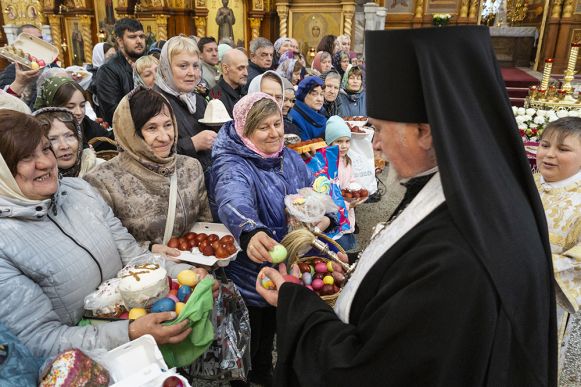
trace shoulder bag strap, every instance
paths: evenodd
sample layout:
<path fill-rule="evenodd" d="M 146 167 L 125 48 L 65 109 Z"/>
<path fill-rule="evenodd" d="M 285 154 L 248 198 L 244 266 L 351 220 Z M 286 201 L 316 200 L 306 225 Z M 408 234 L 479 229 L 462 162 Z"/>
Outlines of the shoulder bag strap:
<path fill-rule="evenodd" d="M 163 240 L 163 244 L 166 245 L 172 236 L 174 225 L 176 208 L 177 192 L 177 174 L 175 171 L 170 178 L 170 188 L 169 203 L 166 223 L 164 235 Z"/>

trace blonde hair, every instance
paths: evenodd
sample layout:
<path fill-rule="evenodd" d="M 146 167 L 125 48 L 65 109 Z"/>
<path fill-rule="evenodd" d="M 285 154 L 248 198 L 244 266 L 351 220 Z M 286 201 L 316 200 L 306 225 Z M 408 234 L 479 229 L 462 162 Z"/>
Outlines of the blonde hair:
<path fill-rule="evenodd" d="M 170 64 L 172 59 L 175 56 L 183 53 L 195 55 L 199 58 L 199 50 L 196 43 L 188 37 L 182 36 L 176 36 L 168 41 L 166 44 L 168 44 L 168 48 L 167 53 Z"/>
<path fill-rule="evenodd" d="M 280 107 L 272 99 L 268 98 L 264 98 L 256 102 L 252 107 L 248 113 L 243 131 L 243 135 L 246 137 L 250 136 L 258 127 L 262 121 L 274 114 L 280 114 Z"/>
<path fill-rule="evenodd" d="M 141 75 L 143 71 L 147 68 L 151 67 L 154 65 L 159 65 L 159 60 L 155 57 L 152 55 L 147 55 L 140 57 L 135 63 L 135 69 L 137 73 Z"/>

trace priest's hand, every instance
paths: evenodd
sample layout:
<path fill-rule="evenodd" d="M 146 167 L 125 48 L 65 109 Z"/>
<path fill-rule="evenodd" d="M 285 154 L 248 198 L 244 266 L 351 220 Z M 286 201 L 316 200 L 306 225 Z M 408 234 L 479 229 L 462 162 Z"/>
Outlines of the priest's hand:
<path fill-rule="evenodd" d="M 297 265 L 292 265 L 291 275 L 287 274 L 286 264 L 282 263 L 278 266 L 278 270 L 270 267 L 264 267 L 258 274 L 255 286 L 258 293 L 271 305 L 276 307 L 278 304 L 278 289 L 286 282 L 294 282 L 289 279 L 289 275 L 298 278 L 300 277 L 300 271 Z M 266 276 L 272 281 L 273 287 L 272 289 L 266 289 L 263 285 L 263 280 Z"/>

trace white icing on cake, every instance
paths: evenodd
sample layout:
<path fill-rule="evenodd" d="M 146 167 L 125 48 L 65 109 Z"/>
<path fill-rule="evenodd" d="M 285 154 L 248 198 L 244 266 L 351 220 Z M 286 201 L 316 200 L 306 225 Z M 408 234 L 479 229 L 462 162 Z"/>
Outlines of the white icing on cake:
<path fill-rule="evenodd" d="M 139 264 L 141 265 L 129 266 L 123 269 L 119 274 L 121 281 L 119 284 L 119 290 L 122 291 L 131 291 L 130 292 L 143 290 L 159 283 L 162 279 L 166 281 L 167 271 L 157 264 Z"/>

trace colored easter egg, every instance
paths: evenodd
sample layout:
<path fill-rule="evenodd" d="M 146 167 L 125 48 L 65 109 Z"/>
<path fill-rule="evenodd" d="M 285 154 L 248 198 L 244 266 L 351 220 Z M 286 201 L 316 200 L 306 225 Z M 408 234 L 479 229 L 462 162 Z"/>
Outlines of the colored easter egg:
<path fill-rule="evenodd" d="M 177 299 L 178 297 L 179 301 L 184 302 L 184 301 L 188 295 L 190 295 L 192 291 L 191 287 L 190 287 L 186 285 L 182 285 L 178 290 L 177 295 Z"/>
<path fill-rule="evenodd" d="M 315 290 L 320 290 L 324 285 L 323 281 L 320 279 L 314 279 L 311 284 L 312 288 Z"/>
<path fill-rule="evenodd" d="M 198 274 L 194 272 L 191 270 L 183 270 L 177 275 L 177 279 L 180 285 L 186 285 L 192 287 L 193 287 L 197 284 L 199 280 L 198 278 Z"/>
<path fill-rule="evenodd" d="M 182 302 L 177 302 L 176 305 L 175 310 L 178 315 L 179 315 L 185 306 L 186 304 Z"/>
<path fill-rule="evenodd" d="M 277 244 L 269 253 L 271 257 L 273 263 L 277 264 L 282 262 L 286 260 L 287 256 L 287 252 L 286 248 L 282 245 L 281 244 Z"/>
<path fill-rule="evenodd" d="M 142 308 L 133 308 L 129 311 L 128 316 L 128 318 L 131 320 L 135 320 L 141 317 L 146 315 L 147 313 L 146 309 Z"/>
<path fill-rule="evenodd" d="M 318 273 L 326 273 L 327 271 L 327 267 L 326 263 L 320 262 L 315 265 L 315 271 Z"/>
<path fill-rule="evenodd" d="M 323 280 L 324 285 L 333 285 L 334 283 L 334 278 L 330 275 L 326 275 L 323 279 Z"/>
<path fill-rule="evenodd" d="M 172 294 L 170 294 L 166 297 L 172 300 L 177 303 L 178 301 L 179 303 L 179 301 L 178 297 Z"/>
<path fill-rule="evenodd" d="M 301 281 L 299 278 L 289 274 L 285 274 L 287 275 L 283 275 L 284 280 L 287 282 L 291 282 L 297 284 L 302 285 Z"/>
<path fill-rule="evenodd" d="M 261 284 L 265 289 L 270 290 L 275 289 L 275 286 L 273 282 L 269 277 L 265 276 L 264 276 L 261 281 Z"/>
<path fill-rule="evenodd" d="M 302 280 L 303 282 L 306 286 L 311 285 L 313 278 L 312 280 L 312 275 L 308 272 L 306 272 L 302 274 Z"/>
<path fill-rule="evenodd" d="M 333 263 L 332 261 L 328 261 L 326 265 L 327 267 L 327 271 L 332 273 L 334 271 L 333 267 Z"/>
<path fill-rule="evenodd" d="M 166 297 L 159 300 L 154 303 L 151 308 L 151 312 L 154 313 L 173 311 L 175 310 L 175 301 L 171 299 Z"/>

